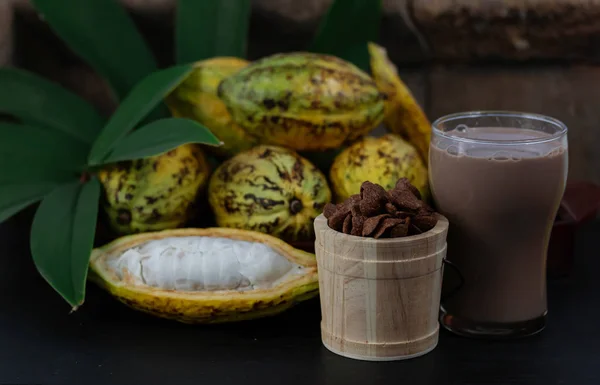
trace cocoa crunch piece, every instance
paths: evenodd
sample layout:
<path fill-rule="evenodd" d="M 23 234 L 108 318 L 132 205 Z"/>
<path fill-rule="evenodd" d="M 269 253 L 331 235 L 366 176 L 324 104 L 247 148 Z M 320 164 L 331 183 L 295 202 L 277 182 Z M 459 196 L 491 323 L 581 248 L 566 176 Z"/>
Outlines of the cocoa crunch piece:
<path fill-rule="evenodd" d="M 328 226 L 334 230 L 342 232 L 343 230 L 343 225 L 346 217 L 350 215 L 350 213 L 343 211 L 337 210 L 333 215 L 332 214 L 328 220 Z"/>
<path fill-rule="evenodd" d="M 366 181 L 362 183 L 360 190 L 360 196 L 361 200 L 365 198 L 366 195 L 374 197 L 378 196 L 383 197 L 384 197 L 386 193 L 385 189 L 381 186 L 368 181 Z"/>
<path fill-rule="evenodd" d="M 361 185 L 360 194 L 361 199 L 360 204 L 360 209 L 362 214 L 368 217 L 380 214 L 384 211 L 385 205 L 388 201 L 387 195 L 385 189 L 379 185 L 366 181 Z"/>
<path fill-rule="evenodd" d="M 352 225 L 352 215 L 350 214 L 348 214 L 344 220 L 342 228 L 343 233 L 349 234 L 351 233 Z"/>
<path fill-rule="evenodd" d="M 337 208 L 336 205 L 335 205 L 331 203 L 327 203 L 324 207 L 323 212 L 324 216 L 328 219 L 335 213 Z"/>
<path fill-rule="evenodd" d="M 417 235 L 422 233 L 422 231 L 417 227 L 414 224 L 410 224 L 409 226 L 408 235 Z"/>
<path fill-rule="evenodd" d="M 388 192 L 388 197 L 391 202 L 401 211 L 409 211 L 416 212 L 423 206 L 423 202 L 416 197 L 410 190 L 406 189 L 400 189 L 394 188 Z"/>
<path fill-rule="evenodd" d="M 339 206 L 345 209 L 345 208 L 349 208 L 349 209 L 356 204 L 357 204 L 361 201 L 361 197 L 359 194 L 356 194 L 352 195 L 345 201 L 337 205 Z"/>
<path fill-rule="evenodd" d="M 404 177 L 400 179 L 399 179 L 395 185 L 395 189 L 401 190 L 405 190 L 407 189 L 413 193 L 416 197 L 417 199 L 421 200 L 422 198 L 420 192 L 416 187 L 411 184 L 409 180 L 405 177 Z"/>
<path fill-rule="evenodd" d="M 355 203 L 351 208 L 351 213 L 353 217 L 363 216 L 362 215 L 360 208 L 360 204 L 359 203 Z"/>
<path fill-rule="evenodd" d="M 362 235 L 363 225 L 364 227 L 365 218 L 362 216 L 352 216 L 352 224 L 351 235 L 360 236 Z"/>
<path fill-rule="evenodd" d="M 380 238 L 384 238 L 388 236 L 391 229 L 403 223 L 403 220 L 398 218 L 385 218 L 379 222 L 378 226 L 373 236 L 376 239 Z"/>
<path fill-rule="evenodd" d="M 423 206 L 422 209 L 426 211 L 430 214 L 435 214 L 435 210 L 431 207 L 425 202 L 423 202 Z"/>
<path fill-rule="evenodd" d="M 323 212 L 324 216 L 328 219 L 328 223 L 329 227 L 338 231 L 342 231 L 342 227 L 346 216 L 351 214 L 352 206 L 356 204 L 360 201 L 360 197 L 358 193 L 348 198 L 346 201 L 345 201 L 336 205 L 329 203 L 325 206 Z"/>
<path fill-rule="evenodd" d="M 433 228 L 437 222 L 436 212 L 422 200 L 420 192 L 405 177 L 398 181 L 393 189 L 386 191 L 382 186 L 366 181 L 361 186 L 360 193 L 352 195 L 345 201 L 338 204 L 327 204 L 324 208 L 324 215 L 327 219 L 329 227 L 337 231 L 356 236 L 378 238 L 394 238 L 420 234 Z"/>
<path fill-rule="evenodd" d="M 397 211 L 395 215 L 396 217 L 404 219 L 405 218 L 411 218 L 415 216 L 415 214 L 407 211 Z"/>
<path fill-rule="evenodd" d="M 390 238 L 402 237 L 407 236 L 409 232 L 410 218 L 406 218 L 404 219 L 398 219 L 402 222 L 400 223 L 399 223 L 391 229 L 390 234 Z"/>
<path fill-rule="evenodd" d="M 416 216 L 413 218 L 412 223 L 417 227 L 423 232 L 425 232 L 429 230 L 435 226 L 437 222 L 437 219 L 433 210 L 425 208 L 421 208 Z"/>
<path fill-rule="evenodd" d="M 398 212 L 398 210 L 395 205 L 390 202 L 389 202 L 385 204 L 385 208 L 386 212 L 393 216 L 396 216 Z"/>
<path fill-rule="evenodd" d="M 367 218 L 364 223 L 362 232 L 362 236 L 363 236 L 367 237 L 372 235 L 377 229 L 381 222 L 385 219 L 390 217 L 390 215 L 388 214 L 381 214 L 374 217 Z"/>

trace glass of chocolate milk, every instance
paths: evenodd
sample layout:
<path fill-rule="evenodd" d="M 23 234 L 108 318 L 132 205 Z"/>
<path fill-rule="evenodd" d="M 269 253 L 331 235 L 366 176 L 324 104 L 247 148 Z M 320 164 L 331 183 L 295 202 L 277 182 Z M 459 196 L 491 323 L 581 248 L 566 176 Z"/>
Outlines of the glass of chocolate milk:
<path fill-rule="evenodd" d="M 537 333 L 545 327 L 547 311 L 546 286 L 546 258 L 550 234 L 566 184 L 568 168 L 567 128 L 562 122 L 549 117 L 525 113 L 485 111 L 461 113 L 446 116 L 434 121 L 429 157 L 431 191 L 437 210 L 449 219 L 447 259 L 454 264 L 463 276 L 462 286 L 441 303 L 441 325 L 454 333 L 466 336 L 493 338 L 521 337 Z M 457 287 L 458 281 L 452 270 L 446 268 L 444 280 L 444 293 Z"/>

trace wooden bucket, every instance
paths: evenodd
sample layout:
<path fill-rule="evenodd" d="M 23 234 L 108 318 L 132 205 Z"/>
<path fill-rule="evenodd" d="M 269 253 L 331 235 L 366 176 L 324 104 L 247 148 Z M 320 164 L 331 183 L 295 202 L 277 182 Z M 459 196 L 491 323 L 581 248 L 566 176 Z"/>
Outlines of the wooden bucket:
<path fill-rule="evenodd" d="M 438 321 L 444 258 L 446 254 L 446 238 L 449 224 L 446 218 L 440 214 L 436 226 L 426 233 L 408 237 L 389 239 L 376 239 L 348 235 L 329 228 L 325 217 L 321 215 L 314 220 L 316 236 L 315 249 L 318 265 L 322 319 L 321 323 L 322 343 L 332 352 L 350 358 L 375 361 L 388 361 L 412 358 L 428 353 L 437 346 L 439 333 Z"/>

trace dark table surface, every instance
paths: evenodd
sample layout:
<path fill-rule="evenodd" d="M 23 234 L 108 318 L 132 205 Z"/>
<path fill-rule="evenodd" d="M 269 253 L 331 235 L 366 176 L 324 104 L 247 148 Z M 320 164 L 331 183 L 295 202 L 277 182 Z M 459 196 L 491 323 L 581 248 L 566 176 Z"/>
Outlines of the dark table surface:
<path fill-rule="evenodd" d="M 507 342 L 491 342 L 461 338 L 442 331 L 438 347 L 426 356 L 407 361 L 374 363 L 351 360 L 330 353 L 321 345 L 319 326 L 320 316 L 318 298 L 296 307 L 280 316 L 244 323 L 210 326 L 192 326 L 154 318 L 127 308 L 93 285 L 89 285 L 85 304 L 76 312 L 69 314 L 70 308 L 38 275 L 29 256 L 27 233 L 11 221 L 0 227 L 0 384 L 75 384 L 79 385 L 228 384 L 411 384 L 541 384 L 600 385 L 600 282 L 596 275 L 600 267 L 598 248 L 600 241 L 600 224 L 587 225 L 578 235 L 575 270 L 569 277 L 552 281 L 549 285 L 549 322 L 542 334 L 522 340 Z"/>

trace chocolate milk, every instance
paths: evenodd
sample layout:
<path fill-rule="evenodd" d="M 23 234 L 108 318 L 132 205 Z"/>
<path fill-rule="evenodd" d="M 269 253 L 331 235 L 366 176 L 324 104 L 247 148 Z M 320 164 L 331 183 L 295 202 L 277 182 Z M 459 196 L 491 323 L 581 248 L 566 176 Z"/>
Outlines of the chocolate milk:
<path fill-rule="evenodd" d="M 447 314 L 476 323 L 516 323 L 546 316 L 546 256 L 550 233 L 565 187 L 568 166 L 566 141 L 556 140 L 530 145 L 503 146 L 461 143 L 442 139 L 430 147 L 430 177 L 432 193 L 438 210 L 450 220 L 447 258 L 460 269 L 465 279 L 464 286 L 442 304 Z M 460 137 L 483 140 L 551 139 L 551 135 L 540 131 L 497 127 L 485 128 L 478 127 L 470 132 L 451 134 Z M 444 282 L 454 286 L 455 281 Z"/>

